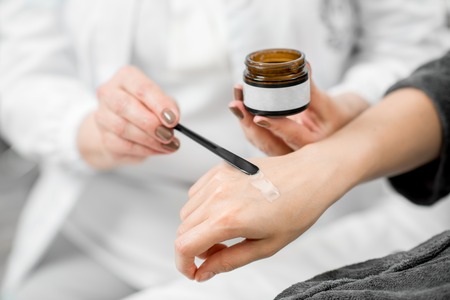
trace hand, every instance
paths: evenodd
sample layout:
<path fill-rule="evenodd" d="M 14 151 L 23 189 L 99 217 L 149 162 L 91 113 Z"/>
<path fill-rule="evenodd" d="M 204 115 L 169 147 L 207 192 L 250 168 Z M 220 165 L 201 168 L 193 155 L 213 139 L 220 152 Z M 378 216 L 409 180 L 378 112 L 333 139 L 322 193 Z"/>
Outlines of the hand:
<path fill-rule="evenodd" d="M 368 107 L 368 103 L 357 95 L 353 94 L 344 94 L 333 98 L 327 94 L 318 89 L 311 80 L 311 101 L 309 106 L 304 112 L 284 118 L 272 118 L 260 116 L 254 116 L 247 111 L 242 103 L 243 97 L 242 86 L 235 86 L 235 100 L 229 104 L 229 108 L 240 120 L 241 126 L 248 140 L 258 148 L 265 153 L 272 156 L 283 155 L 291 152 L 297 150 L 307 144 L 319 141 L 334 133 L 358 115 Z"/>
<path fill-rule="evenodd" d="M 340 162 L 336 160 L 333 153 L 324 155 L 309 146 L 294 153 L 279 157 L 272 157 L 253 160 L 260 168 L 266 178 L 270 180 L 280 191 L 280 198 L 270 202 L 263 193 L 252 185 L 256 177 L 245 175 L 227 165 L 223 164 L 213 169 L 201 178 L 189 191 L 189 200 L 180 213 L 182 221 L 175 244 L 176 264 L 179 271 L 189 278 L 199 281 L 207 280 L 217 274 L 230 271 L 259 259 L 271 256 L 307 230 L 332 203 L 345 193 L 345 184 L 339 185 L 334 175 Z M 241 242 L 228 246 L 222 243 L 235 238 L 244 238 Z M 205 260 L 198 268 L 194 262 L 195 256 Z M 330 185 L 331 179 L 336 184 Z M 297 178 L 294 182 L 289 178 Z"/>
<path fill-rule="evenodd" d="M 177 150 L 179 146 L 178 139 L 174 137 L 172 127 L 178 123 L 179 111 L 175 102 L 161 91 L 159 87 L 137 68 L 129 66 L 121 69 L 107 82 L 98 88 L 97 94 L 99 105 L 97 110 L 84 121 L 80 128 L 78 136 L 78 145 L 81 155 L 91 166 L 101 169 L 112 168 L 124 164 L 139 162 L 152 155 L 171 153 Z"/>

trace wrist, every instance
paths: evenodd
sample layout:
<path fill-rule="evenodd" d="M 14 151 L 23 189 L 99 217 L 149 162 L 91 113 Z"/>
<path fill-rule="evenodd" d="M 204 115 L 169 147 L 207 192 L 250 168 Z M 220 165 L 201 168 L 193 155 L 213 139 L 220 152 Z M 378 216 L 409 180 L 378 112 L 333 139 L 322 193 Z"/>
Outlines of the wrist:
<path fill-rule="evenodd" d="M 292 153 L 295 161 L 292 165 L 297 166 L 297 172 L 306 172 L 309 177 L 313 179 L 308 182 L 307 189 L 316 190 L 317 196 L 315 201 L 320 201 L 324 211 L 338 200 L 359 182 L 359 170 L 357 161 L 353 155 L 348 155 L 348 151 L 338 143 L 336 144 L 330 137 L 316 143 L 309 144 L 297 151 Z"/>

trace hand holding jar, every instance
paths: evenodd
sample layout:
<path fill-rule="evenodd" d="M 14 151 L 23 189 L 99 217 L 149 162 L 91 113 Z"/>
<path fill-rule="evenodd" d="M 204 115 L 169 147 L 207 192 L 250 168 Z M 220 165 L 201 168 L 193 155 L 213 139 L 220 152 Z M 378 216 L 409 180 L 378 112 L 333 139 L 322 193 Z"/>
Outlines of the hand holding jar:
<path fill-rule="evenodd" d="M 245 87 L 239 85 L 235 86 L 235 100 L 229 104 L 229 108 L 240 120 L 241 126 L 248 140 L 267 155 L 283 155 L 299 149 L 307 144 L 319 141 L 335 132 L 357 116 L 369 106 L 367 102 L 356 94 L 348 93 L 333 97 L 318 89 L 311 78 L 311 68 L 306 62 L 304 54 L 295 50 L 285 49 L 268 49 L 248 55 L 246 61 L 247 68 L 244 74 Z"/>

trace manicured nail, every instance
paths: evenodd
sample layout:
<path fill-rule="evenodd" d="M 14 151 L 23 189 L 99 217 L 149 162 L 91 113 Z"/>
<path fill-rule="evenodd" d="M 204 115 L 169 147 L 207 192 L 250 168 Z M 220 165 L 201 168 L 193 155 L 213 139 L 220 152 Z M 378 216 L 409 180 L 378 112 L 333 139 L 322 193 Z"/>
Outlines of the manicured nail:
<path fill-rule="evenodd" d="M 235 100 L 238 100 L 243 101 L 243 90 L 239 88 L 234 88 L 234 96 Z"/>
<path fill-rule="evenodd" d="M 208 280 L 212 278 L 215 274 L 211 272 L 206 272 L 202 274 L 197 281 L 199 282 L 203 282 Z"/>
<path fill-rule="evenodd" d="M 259 120 L 261 121 L 257 121 L 256 124 L 261 127 L 265 128 L 269 128 L 270 127 L 270 123 L 264 120 Z"/>
<path fill-rule="evenodd" d="M 235 107 L 229 107 L 229 109 L 238 119 L 242 120 L 244 117 L 244 116 L 240 109 L 239 109 Z"/>
<path fill-rule="evenodd" d="M 170 110 L 168 109 L 166 109 L 162 111 L 162 117 L 166 122 L 166 123 L 170 125 L 174 123 L 175 123 L 176 117 L 174 113 Z"/>
<path fill-rule="evenodd" d="M 169 129 L 168 128 L 163 126 L 158 126 L 155 133 L 158 138 L 159 138 L 163 141 L 169 141 L 173 136 L 173 132 Z"/>
<path fill-rule="evenodd" d="M 168 144 L 162 144 L 163 147 L 171 151 L 178 150 L 180 146 L 179 141 L 175 139 L 175 140 L 172 141 Z"/>

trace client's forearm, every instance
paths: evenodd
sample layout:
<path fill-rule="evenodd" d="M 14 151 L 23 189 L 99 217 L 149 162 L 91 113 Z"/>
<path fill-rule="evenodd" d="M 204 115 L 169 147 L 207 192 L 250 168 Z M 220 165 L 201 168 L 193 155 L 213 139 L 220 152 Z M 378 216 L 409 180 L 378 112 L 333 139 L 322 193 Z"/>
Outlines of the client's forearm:
<path fill-rule="evenodd" d="M 401 173 L 426 163 L 437 157 L 441 143 L 441 127 L 437 113 L 431 100 L 421 91 L 414 89 L 401 89 L 387 96 L 385 100 L 363 114 L 335 137 L 340 144 L 347 143 L 355 145 L 348 147 L 350 161 L 356 162 L 355 173 L 360 178 L 356 178 L 359 182 L 382 176 L 386 176 Z"/>
<path fill-rule="evenodd" d="M 441 127 L 437 113 L 431 100 L 420 90 L 412 89 L 402 89 L 390 94 L 380 103 L 370 108 L 331 137 L 323 141 L 311 146 L 329 150 L 333 152 L 339 161 L 341 174 L 352 186 L 362 182 L 379 177 L 392 175 L 407 171 L 426 163 L 437 157 L 441 144 Z"/>

